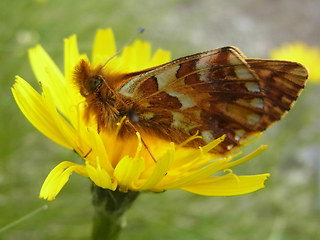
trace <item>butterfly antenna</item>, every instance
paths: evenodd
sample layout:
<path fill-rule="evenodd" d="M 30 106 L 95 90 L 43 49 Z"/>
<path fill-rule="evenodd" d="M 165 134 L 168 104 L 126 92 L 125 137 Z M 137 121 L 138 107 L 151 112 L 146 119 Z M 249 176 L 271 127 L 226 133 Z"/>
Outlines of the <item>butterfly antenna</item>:
<path fill-rule="evenodd" d="M 101 69 L 105 67 L 113 58 L 122 52 L 124 48 L 130 44 L 138 35 L 142 34 L 145 30 L 145 28 L 141 26 L 141 27 L 138 28 L 135 34 L 131 36 L 129 40 L 128 40 L 126 44 L 125 44 L 114 54 L 102 65 Z"/>

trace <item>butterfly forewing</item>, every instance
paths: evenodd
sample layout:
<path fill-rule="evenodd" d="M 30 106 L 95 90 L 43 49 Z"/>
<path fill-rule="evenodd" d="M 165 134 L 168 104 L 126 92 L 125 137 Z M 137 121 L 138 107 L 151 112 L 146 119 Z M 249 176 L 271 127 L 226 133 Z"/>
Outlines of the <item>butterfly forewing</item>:
<path fill-rule="evenodd" d="M 290 108 L 304 86 L 307 76 L 307 71 L 302 65 L 292 62 L 255 59 L 248 59 L 237 49 L 233 47 L 225 47 L 220 49 L 205 52 L 181 58 L 168 63 L 148 70 L 131 79 L 118 90 L 119 94 L 131 99 L 133 103 L 132 108 L 140 119 L 136 124 L 141 131 L 155 134 L 160 137 L 176 142 L 181 142 L 198 131 L 203 138 L 192 143 L 196 145 L 203 145 L 226 133 L 226 139 L 221 145 L 220 152 L 224 152 L 238 145 L 249 136 L 264 130 L 273 123 L 281 118 Z"/>

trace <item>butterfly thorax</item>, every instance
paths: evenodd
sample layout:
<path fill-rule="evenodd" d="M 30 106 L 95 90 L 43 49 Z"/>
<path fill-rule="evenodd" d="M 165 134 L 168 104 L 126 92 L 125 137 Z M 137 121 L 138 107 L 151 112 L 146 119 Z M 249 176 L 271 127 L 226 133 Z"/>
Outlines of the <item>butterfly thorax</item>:
<path fill-rule="evenodd" d="M 128 111 L 127 108 L 119 98 L 112 93 L 107 87 L 101 86 L 98 90 L 91 94 L 86 97 L 87 106 L 85 111 L 85 115 L 86 119 L 88 119 L 93 116 L 96 118 L 98 125 L 104 128 L 110 128 L 115 125 L 115 123 L 119 122 L 124 114 Z"/>

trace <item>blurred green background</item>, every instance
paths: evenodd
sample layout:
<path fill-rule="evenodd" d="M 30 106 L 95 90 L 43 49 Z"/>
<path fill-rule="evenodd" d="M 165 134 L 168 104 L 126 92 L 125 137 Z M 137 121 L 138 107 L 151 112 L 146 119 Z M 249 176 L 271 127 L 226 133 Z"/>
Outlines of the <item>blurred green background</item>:
<path fill-rule="evenodd" d="M 171 51 L 173 58 L 228 45 L 236 45 L 249 57 L 267 58 L 271 49 L 285 42 L 303 41 L 311 45 L 320 45 L 320 1 L 316 0 L 264 0 L 258 1 L 250 0 L 216 1 L 168 0 L 156 1 L 144 0 L 109 1 L 43 0 L 1 0 L 0 5 L 0 92 L 0 228 L 43 205 L 48 203 L 49 209 L 0 234 L 0 239 L 90 239 L 92 211 L 89 180 L 74 174 L 55 201 L 49 203 L 38 199 L 38 193 L 45 178 L 52 168 L 62 161 L 82 161 L 74 153 L 55 144 L 38 132 L 24 117 L 13 100 L 10 88 L 14 82 L 14 75 L 20 75 L 36 87 L 36 81 L 28 63 L 27 49 L 39 43 L 43 46 L 59 66 L 63 67 L 63 39 L 76 32 L 81 52 L 91 53 L 93 38 L 97 28 L 112 27 L 119 46 L 127 41 L 139 26 L 146 26 L 146 32 L 140 37 L 153 43 L 153 49 L 160 47 Z M 204 197 L 177 190 L 159 194 L 146 193 L 141 195 L 127 215 L 127 227 L 121 236 L 120 240 L 151 239 L 155 240 L 162 239 L 233 239 L 301 240 L 320 239 L 320 176 L 320 120 L 320 87 L 315 83 L 309 83 L 297 102 L 286 118 L 273 126 L 261 137 L 248 147 L 248 151 L 262 144 L 268 144 L 269 148 L 257 158 L 233 170 L 237 174 L 253 174 L 269 172 L 271 176 L 264 189 L 252 194 L 233 197 Z"/>

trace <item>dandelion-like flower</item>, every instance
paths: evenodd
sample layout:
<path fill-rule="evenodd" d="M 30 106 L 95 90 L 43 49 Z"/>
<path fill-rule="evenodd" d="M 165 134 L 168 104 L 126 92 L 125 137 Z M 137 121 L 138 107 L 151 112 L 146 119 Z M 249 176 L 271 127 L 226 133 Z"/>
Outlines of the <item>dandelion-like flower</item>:
<path fill-rule="evenodd" d="M 310 71 L 309 76 L 310 81 L 319 82 L 320 80 L 320 70 L 319 66 L 320 62 L 320 48 L 318 47 L 311 47 L 306 44 L 302 42 L 294 42 L 292 43 L 287 43 L 282 46 L 278 48 L 273 49 L 270 54 L 271 58 L 276 59 L 284 60 L 293 61 L 299 62 L 307 67 Z"/>
<path fill-rule="evenodd" d="M 90 179 L 98 187 L 114 191 L 117 189 L 122 192 L 133 191 L 137 192 L 144 191 L 160 192 L 171 189 L 182 189 L 193 193 L 210 196 L 227 196 L 244 194 L 252 192 L 264 187 L 264 182 L 270 174 L 265 174 L 245 176 L 238 176 L 229 169 L 254 157 L 266 147 L 261 147 L 249 155 L 235 159 L 232 155 L 221 155 L 210 152 L 224 140 L 223 136 L 202 147 L 196 148 L 186 147 L 186 143 L 199 136 L 194 136 L 179 145 L 152 136 L 143 136 L 148 144 L 149 152 L 144 145 L 139 132 L 126 139 L 118 137 L 123 122 L 119 122 L 113 131 L 99 131 L 96 122 L 86 119 L 84 112 L 87 103 L 73 80 L 73 74 L 78 63 L 83 60 L 89 64 L 88 56 L 79 54 L 76 36 L 65 39 L 64 70 L 64 75 L 41 46 L 39 45 L 29 51 L 31 66 L 42 89 L 41 94 L 34 90 L 25 80 L 18 76 L 12 90 L 15 99 L 19 107 L 28 120 L 42 133 L 55 142 L 78 153 L 83 159 L 83 164 L 79 164 L 69 161 L 62 162 L 55 167 L 47 177 L 40 192 L 40 197 L 52 201 L 69 179 L 70 173 L 75 172 Z M 159 48 L 152 56 L 150 43 L 137 40 L 130 46 L 126 46 L 120 55 L 115 57 L 107 64 L 106 70 L 116 72 L 126 72 L 137 71 L 164 63 L 170 60 L 170 53 Z M 92 57 L 90 64 L 94 66 L 103 65 L 116 51 L 115 41 L 111 29 L 98 30 L 95 38 Z M 150 156 L 150 151 L 157 161 Z"/>

